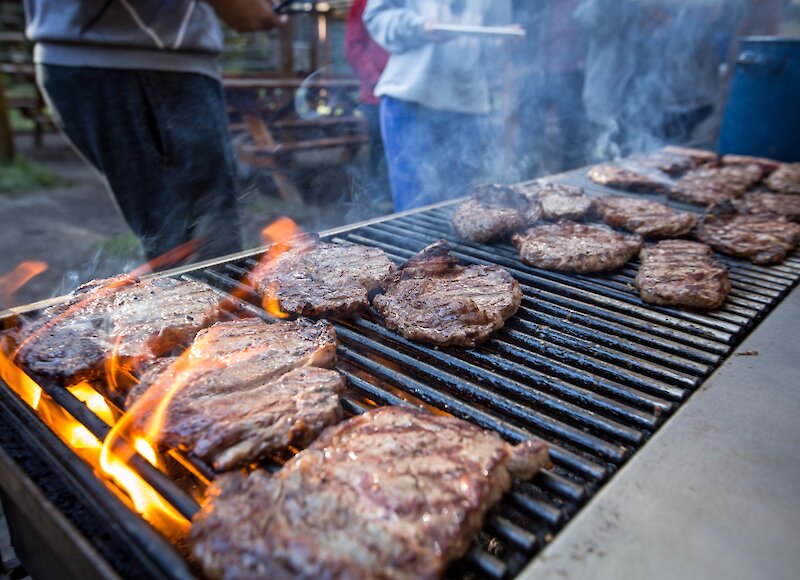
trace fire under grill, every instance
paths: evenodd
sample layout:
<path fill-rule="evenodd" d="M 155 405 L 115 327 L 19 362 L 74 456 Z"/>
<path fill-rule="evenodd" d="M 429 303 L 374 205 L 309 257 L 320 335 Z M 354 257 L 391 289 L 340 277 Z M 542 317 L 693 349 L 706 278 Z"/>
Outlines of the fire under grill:
<path fill-rule="evenodd" d="M 399 264 L 429 244 L 444 238 L 463 264 L 493 264 L 503 266 L 520 282 L 524 295 L 520 310 L 494 338 L 477 349 L 437 348 L 412 342 L 382 327 L 373 314 L 352 320 L 333 321 L 340 341 L 337 368 L 347 377 L 348 387 L 343 401 L 347 414 L 355 414 L 377 405 L 416 405 L 451 414 L 497 432 L 513 444 L 534 435 L 549 442 L 554 468 L 542 471 L 530 482 L 517 482 L 491 514 L 468 555 L 449 569 L 448 576 L 501 578 L 515 576 L 609 478 L 670 417 L 735 348 L 744 337 L 800 280 L 800 258 L 796 252 L 782 264 L 767 267 L 722 257 L 730 269 L 732 290 L 723 308 L 706 314 L 644 304 L 633 287 L 636 261 L 613 273 L 586 275 L 564 274 L 525 266 L 512 245 L 478 245 L 460 240 L 449 226 L 453 205 L 443 205 L 329 233 L 324 238 L 378 247 Z M 184 547 L 168 542 L 99 482 L 93 471 L 56 438 L 14 394 L 0 388 L 0 417 L 20 433 L 27 433 L 32 452 L 49 458 L 70 488 L 91 496 L 85 510 L 97 512 L 92 520 L 72 522 L 96 543 L 97 551 L 124 575 L 186 577 L 194 573 L 181 554 Z M 172 451 L 160 471 L 137 454 L 130 466 L 187 519 L 197 511 L 204 481 L 213 475 L 207 465 Z M 233 297 L 231 314 L 270 318 L 256 295 L 240 282 L 260 258 L 256 254 L 179 274 L 203 281 Z M 63 387 L 42 384 L 44 392 L 102 441 L 110 427 Z M 287 457 L 276 457 L 269 468 L 277 470 Z M 8 449 L 9 440 L 0 436 L 0 447 Z M 580 182 L 577 172 L 565 180 Z M 116 544 L 126 544 L 121 556 Z"/>

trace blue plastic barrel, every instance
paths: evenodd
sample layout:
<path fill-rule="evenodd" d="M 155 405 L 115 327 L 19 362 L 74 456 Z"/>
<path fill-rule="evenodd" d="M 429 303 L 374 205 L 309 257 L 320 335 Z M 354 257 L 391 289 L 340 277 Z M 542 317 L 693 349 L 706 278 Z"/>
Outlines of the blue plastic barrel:
<path fill-rule="evenodd" d="M 719 151 L 723 153 L 733 153 L 768 157 L 783 161 L 792 162 L 800 161 L 800 38 L 768 37 L 744 37 L 741 42 L 720 136 Z"/>

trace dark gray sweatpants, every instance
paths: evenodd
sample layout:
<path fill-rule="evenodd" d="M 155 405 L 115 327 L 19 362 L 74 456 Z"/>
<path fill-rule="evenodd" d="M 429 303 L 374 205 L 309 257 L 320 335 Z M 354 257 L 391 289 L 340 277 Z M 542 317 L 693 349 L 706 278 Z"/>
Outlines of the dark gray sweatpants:
<path fill-rule="evenodd" d="M 221 84 L 205 74 L 39 65 L 37 77 L 62 130 L 80 153 L 101 173 L 127 222 L 140 239 L 148 259 L 153 259 L 182 244 L 194 239 L 199 247 L 190 259 L 197 261 L 241 250 L 241 237 L 235 190 L 235 164 L 230 142 L 225 101 Z"/>

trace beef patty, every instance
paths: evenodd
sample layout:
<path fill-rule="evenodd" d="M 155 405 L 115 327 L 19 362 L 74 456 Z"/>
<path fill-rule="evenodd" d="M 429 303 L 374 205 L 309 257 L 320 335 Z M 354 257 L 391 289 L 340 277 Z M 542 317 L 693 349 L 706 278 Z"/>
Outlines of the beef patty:
<path fill-rule="evenodd" d="M 665 240 L 652 247 L 643 248 L 640 253 L 641 265 L 637 274 L 635 283 L 643 300 L 653 304 L 679 306 L 708 310 L 718 308 L 725 300 L 730 290 L 727 268 L 714 259 L 712 249 L 707 245 L 695 242 L 682 240 Z"/>
<path fill-rule="evenodd" d="M 719 155 L 710 151 L 682 146 L 668 145 L 660 151 L 665 154 L 681 156 L 691 159 L 695 166 L 706 165 L 716 165 L 719 161 Z"/>
<path fill-rule="evenodd" d="M 604 271 L 617 269 L 638 253 L 641 246 L 641 238 L 637 235 L 623 234 L 601 225 L 588 225 L 571 222 L 533 226 L 524 233 L 513 235 L 512 242 L 519 248 L 522 261 L 533 266 L 546 269 L 568 271 L 583 273 Z"/>
<path fill-rule="evenodd" d="M 591 167 L 588 173 L 588 177 L 594 182 L 609 187 L 633 192 L 652 193 L 663 193 L 667 190 L 664 181 L 656 179 L 642 172 L 635 171 L 617 165 L 607 164 L 602 164 Z"/>
<path fill-rule="evenodd" d="M 695 226 L 697 218 L 694 214 L 687 212 L 679 212 L 662 203 L 649 200 L 619 196 L 608 196 L 596 200 L 595 204 L 597 211 L 608 225 L 627 230 L 647 238 L 681 236 L 690 232 Z"/>
<path fill-rule="evenodd" d="M 368 293 L 378 287 L 380 280 L 396 269 L 394 265 L 381 249 L 346 243 L 333 243 L 323 242 L 309 235 L 292 241 L 280 249 L 285 251 L 270 251 L 277 256 L 265 258 L 250 276 L 250 281 L 262 296 L 265 303 L 270 303 L 285 313 L 308 316 L 347 316 L 366 310 L 369 304 Z"/>
<path fill-rule="evenodd" d="M 440 345 L 454 345 L 473 347 L 486 340 L 504 325 L 505 320 L 514 315 L 521 302 L 521 292 L 518 282 L 505 270 L 496 266 L 460 266 L 457 259 L 450 254 L 446 241 L 439 241 L 423 250 L 385 280 L 383 286 L 385 293 L 373 298 L 373 307 L 383 316 L 387 328 L 399 331 L 404 337 Z"/>
<path fill-rule="evenodd" d="M 800 238 L 800 225 L 789 221 L 782 216 L 760 215 L 742 215 L 731 213 L 709 213 L 699 223 L 696 229 L 696 237 L 721 253 L 749 260 L 757 264 L 781 263 L 789 251 L 794 248 Z"/>
<path fill-rule="evenodd" d="M 274 476 L 260 469 L 248 474 L 228 474 L 215 481 L 207 503 L 193 521 L 189 539 L 192 552 L 209 578 L 254 578 L 293 579 L 342 578 L 433 579 L 442 576 L 447 563 L 465 554 L 488 509 L 510 489 L 513 477 L 528 479 L 549 460 L 545 444 L 540 441 L 526 441 L 513 447 L 496 435 L 456 418 L 397 407 L 381 407 L 327 429 L 317 441 L 286 463 Z"/>
<path fill-rule="evenodd" d="M 155 441 L 166 447 L 189 451 L 218 470 L 226 470 L 245 466 L 271 453 L 291 446 L 302 447 L 312 441 L 325 426 L 338 422 L 342 416 L 339 396 L 344 387 L 344 379 L 335 371 L 328 369 L 334 365 L 337 340 L 333 327 L 326 321 L 312 322 L 306 319 L 268 324 L 258 319 L 245 319 L 220 323 L 200 332 L 189 349 L 179 358 L 167 359 L 149 369 L 129 395 L 126 406 L 136 426 L 143 431 L 160 406 L 164 419 Z"/>
<path fill-rule="evenodd" d="M 767 214 L 782 215 L 793 221 L 800 221 L 800 195 L 771 193 L 767 192 L 753 192 L 747 194 L 741 199 L 734 200 L 733 205 L 739 213 L 748 214 Z"/>
<path fill-rule="evenodd" d="M 770 174 L 781 166 L 780 162 L 768 158 L 740 155 L 727 154 L 722 157 L 722 164 L 728 166 L 742 166 L 755 165 L 759 167 L 765 175 Z"/>
<path fill-rule="evenodd" d="M 474 187 L 471 198 L 459 205 L 456 209 L 452 219 L 453 226 L 458 235 L 466 239 L 481 243 L 485 243 L 502 238 L 524 227 L 528 221 L 529 202 L 522 194 L 507 186 L 485 184 Z"/>
<path fill-rule="evenodd" d="M 674 185 L 667 194 L 669 198 L 687 203 L 699 205 L 708 205 L 741 197 L 746 191 L 761 179 L 763 172 L 757 165 L 732 165 L 724 167 L 705 167 L 691 171 L 678 181 Z"/>
<path fill-rule="evenodd" d="M 115 352 L 120 365 L 141 369 L 157 357 L 167 355 L 178 346 L 190 342 L 198 331 L 216 321 L 220 315 L 221 294 L 203 283 L 165 278 L 143 282 L 129 277 L 119 277 L 92 281 L 82 286 L 68 296 L 66 302 L 48 308 L 36 319 L 23 325 L 11 338 L 20 345 L 16 359 L 34 375 L 66 385 L 83 380 L 94 380 L 104 377 L 106 363 Z"/>
<path fill-rule="evenodd" d="M 786 163 L 779 166 L 765 181 L 766 185 L 771 189 L 779 193 L 788 194 L 800 195 L 800 163 Z"/>

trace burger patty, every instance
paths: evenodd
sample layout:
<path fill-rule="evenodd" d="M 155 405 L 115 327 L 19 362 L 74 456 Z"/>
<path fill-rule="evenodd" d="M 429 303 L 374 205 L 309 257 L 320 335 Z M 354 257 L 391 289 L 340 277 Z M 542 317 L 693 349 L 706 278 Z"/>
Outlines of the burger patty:
<path fill-rule="evenodd" d="M 582 188 L 563 184 L 548 182 L 538 181 L 531 183 L 517 186 L 519 190 L 529 201 L 531 205 L 527 216 L 529 225 L 541 219 L 550 221 L 571 220 L 579 220 L 593 211 L 594 199 L 585 195 Z"/>
<path fill-rule="evenodd" d="M 596 200 L 595 205 L 604 222 L 613 227 L 624 229 L 647 238 L 658 237 L 675 237 L 687 234 L 694 228 L 697 218 L 694 214 L 687 212 L 679 212 L 662 203 L 649 200 L 619 196 L 607 196 Z"/>
<path fill-rule="evenodd" d="M 764 172 L 756 165 L 750 165 L 733 165 L 725 167 L 706 167 L 690 171 L 673 186 L 667 194 L 669 198 L 687 203 L 706 206 L 740 197 L 760 180 Z"/>
<path fill-rule="evenodd" d="M 699 223 L 696 229 L 697 238 L 721 253 L 749 260 L 757 264 L 781 263 L 789 251 L 795 247 L 800 237 L 800 225 L 789 221 L 782 216 L 758 215 L 742 215 L 730 213 L 716 214 L 711 213 L 705 216 Z"/>
<path fill-rule="evenodd" d="M 443 576 L 447 563 L 465 554 L 474 535 L 480 530 L 486 512 L 510 489 L 513 478 L 529 479 L 549 461 L 546 446 L 540 441 L 525 441 L 513 447 L 495 434 L 456 418 L 397 407 L 380 407 L 329 428 L 312 445 L 292 458 L 273 476 L 262 470 L 228 474 L 215 480 L 202 511 L 194 518 L 188 541 L 192 552 L 208 578 L 271 578 L 276 580 L 333 578 L 434 579 Z"/>
<path fill-rule="evenodd" d="M 636 277 L 635 283 L 643 300 L 652 304 L 678 306 L 709 310 L 717 308 L 723 304 L 730 290 L 727 268 L 714 259 L 712 249 L 707 245 L 695 242 L 682 240 L 664 240 L 654 246 L 643 248 L 640 253 L 641 265 Z"/>
<path fill-rule="evenodd" d="M 772 159 L 743 155 L 737 155 L 727 154 L 722 157 L 722 164 L 727 166 L 736 165 L 740 166 L 755 165 L 761 168 L 762 172 L 766 175 L 771 173 L 780 167 L 781 163 Z"/>
<path fill-rule="evenodd" d="M 715 165 L 719 163 L 719 156 L 715 153 L 710 151 L 682 146 L 669 145 L 664 147 L 661 151 L 666 154 L 685 157 L 691 159 L 695 166 L 706 165 Z"/>
<path fill-rule="evenodd" d="M 625 234 L 616 232 L 605 226 L 580 224 L 573 222 L 559 222 L 561 223 L 535 226 L 520 234 L 515 234 L 511 241 L 519 248 L 522 261 L 533 266 L 545 269 L 577 272 L 582 273 L 597 272 L 617 269 L 637 254 L 641 246 L 641 238 L 637 235 Z"/>
<path fill-rule="evenodd" d="M 383 283 L 384 292 L 373 299 L 373 307 L 382 315 L 387 328 L 398 331 L 406 338 L 441 345 L 457 345 L 471 348 L 483 342 L 503 326 L 506 320 L 515 314 L 521 302 L 521 291 L 518 282 L 505 270 L 496 266 L 460 266 L 457 259 L 449 253 L 449 247 L 444 240 L 427 247 L 407 262 L 402 268 L 386 278 Z"/>

